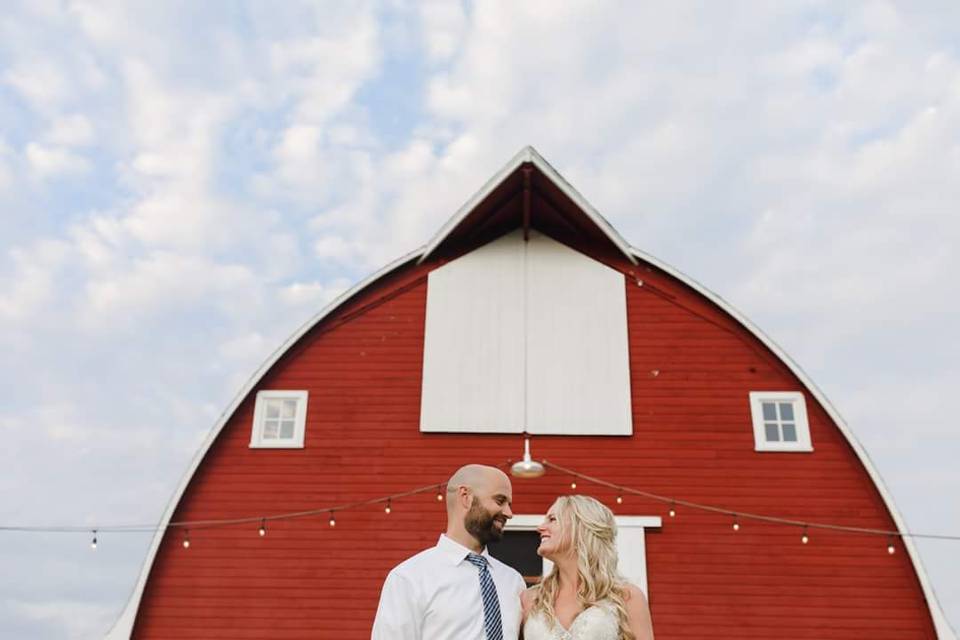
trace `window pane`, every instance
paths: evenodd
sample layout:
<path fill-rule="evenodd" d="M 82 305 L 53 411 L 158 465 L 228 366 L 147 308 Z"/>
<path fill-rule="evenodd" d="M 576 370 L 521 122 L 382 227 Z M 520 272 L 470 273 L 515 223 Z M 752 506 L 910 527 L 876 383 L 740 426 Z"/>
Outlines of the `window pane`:
<path fill-rule="evenodd" d="M 290 419 L 294 418 L 296 410 L 297 400 L 283 400 L 282 416 L 281 417 L 286 419 Z"/>
<path fill-rule="evenodd" d="M 773 423 L 765 423 L 765 430 L 766 440 L 769 442 L 778 442 L 780 439 L 779 434 L 779 430 L 777 424 Z"/>
<path fill-rule="evenodd" d="M 276 439 L 277 437 L 279 425 L 277 420 L 267 420 L 264 422 L 263 437 L 265 439 Z"/>
<path fill-rule="evenodd" d="M 290 439 L 293 437 L 294 427 L 294 420 L 282 420 L 280 428 L 280 438 L 285 439 Z"/>
<path fill-rule="evenodd" d="M 278 418 L 280 415 L 280 405 L 279 401 L 275 400 L 268 400 L 266 404 L 266 418 Z"/>
<path fill-rule="evenodd" d="M 783 441 L 796 442 L 797 440 L 797 434 L 795 424 L 791 423 L 785 423 L 782 425 L 783 433 Z"/>
<path fill-rule="evenodd" d="M 779 403 L 780 413 L 780 419 L 783 421 L 794 421 L 794 417 L 793 404 L 791 403 L 783 402 Z"/>
<path fill-rule="evenodd" d="M 763 419 L 766 421 L 777 421 L 776 407 L 775 403 L 769 402 L 763 402 L 762 407 Z"/>

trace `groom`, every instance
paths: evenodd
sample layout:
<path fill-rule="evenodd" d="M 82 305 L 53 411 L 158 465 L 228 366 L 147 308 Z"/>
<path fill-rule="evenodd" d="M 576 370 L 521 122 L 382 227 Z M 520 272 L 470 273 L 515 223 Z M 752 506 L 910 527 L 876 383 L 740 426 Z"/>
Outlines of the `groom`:
<path fill-rule="evenodd" d="M 447 529 L 440 537 L 436 546 L 423 551 L 396 566 L 385 579 L 372 633 L 372 640 L 515 640 L 519 635 L 521 614 L 519 597 L 526 585 L 518 572 L 489 555 L 485 544 L 501 539 L 507 520 L 511 518 L 512 489 L 509 476 L 494 467 L 471 464 L 458 469 L 448 482 L 446 491 Z"/>

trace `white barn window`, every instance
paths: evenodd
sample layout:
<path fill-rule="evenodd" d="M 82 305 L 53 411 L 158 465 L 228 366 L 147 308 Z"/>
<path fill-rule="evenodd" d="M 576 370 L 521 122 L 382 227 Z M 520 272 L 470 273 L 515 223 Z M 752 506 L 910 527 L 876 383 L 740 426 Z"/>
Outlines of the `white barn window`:
<path fill-rule="evenodd" d="M 625 278 L 621 273 L 534 230 L 526 243 L 519 229 L 430 272 L 428 279 L 420 430 L 426 432 L 471 432 L 579 435 L 632 435 Z"/>
<path fill-rule="evenodd" d="M 808 452 L 813 451 L 804 396 L 799 392 L 752 392 L 749 393 L 756 451 L 795 452 Z"/>
<path fill-rule="evenodd" d="M 617 538 L 616 543 L 619 561 L 618 570 L 626 579 L 639 587 L 649 599 L 645 544 L 645 530 L 649 528 L 659 528 L 663 525 L 659 516 L 615 516 L 617 527 Z M 544 520 L 545 515 L 516 515 L 507 522 L 505 532 L 518 531 L 534 531 Z M 554 565 L 548 559 L 542 559 L 542 575 L 546 576 Z"/>
<path fill-rule="evenodd" d="M 257 393 L 254 411 L 250 448 L 303 448 L 308 395 L 307 391 L 264 390 Z"/>

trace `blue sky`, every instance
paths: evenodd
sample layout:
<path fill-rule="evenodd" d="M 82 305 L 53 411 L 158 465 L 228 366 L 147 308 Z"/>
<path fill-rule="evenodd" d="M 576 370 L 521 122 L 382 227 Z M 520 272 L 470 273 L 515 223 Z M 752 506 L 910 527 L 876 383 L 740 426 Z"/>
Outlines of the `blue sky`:
<path fill-rule="evenodd" d="M 0 452 L 0 523 L 50 525 L 156 521 L 207 430 L 250 374 L 293 330 L 349 285 L 422 243 L 519 148 L 531 143 L 635 245 L 689 274 L 731 302 L 786 350 L 824 390 L 869 452 L 912 530 L 960 534 L 958 442 L 952 398 L 960 383 L 960 342 L 956 334 L 960 232 L 960 10 L 954 2 L 608 3 L 394 2 L 371 3 L 252 3 L 10 2 L 0 18 L 0 301 L 0 432 L 6 444 Z M 139 572 L 148 536 L 104 536 L 94 554 L 85 536 L 3 534 L 0 559 L 8 577 L 0 587 L 0 627 L 17 638 L 101 638 L 118 614 Z M 960 625 L 960 555 L 954 542 L 920 542 L 923 560 L 948 618 Z"/>

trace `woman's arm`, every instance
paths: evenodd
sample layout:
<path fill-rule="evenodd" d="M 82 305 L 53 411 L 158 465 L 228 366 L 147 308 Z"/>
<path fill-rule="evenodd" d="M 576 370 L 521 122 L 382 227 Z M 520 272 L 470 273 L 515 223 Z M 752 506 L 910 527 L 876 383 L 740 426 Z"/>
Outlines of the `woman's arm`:
<path fill-rule="evenodd" d="M 522 612 L 522 616 L 520 628 L 519 640 L 524 640 L 523 628 L 530 610 L 535 599 L 535 586 L 522 591 L 520 595 Z"/>
<path fill-rule="evenodd" d="M 635 636 L 637 640 L 653 640 L 654 636 L 652 626 L 652 622 L 647 601 L 642 591 L 636 585 L 630 584 L 627 587 L 627 596 L 625 602 L 628 619 L 628 625 Z"/>
<path fill-rule="evenodd" d="M 521 624 L 526 621 L 527 616 L 535 598 L 534 587 L 523 590 L 520 595 L 522 611 L 522 620 Z"/>

